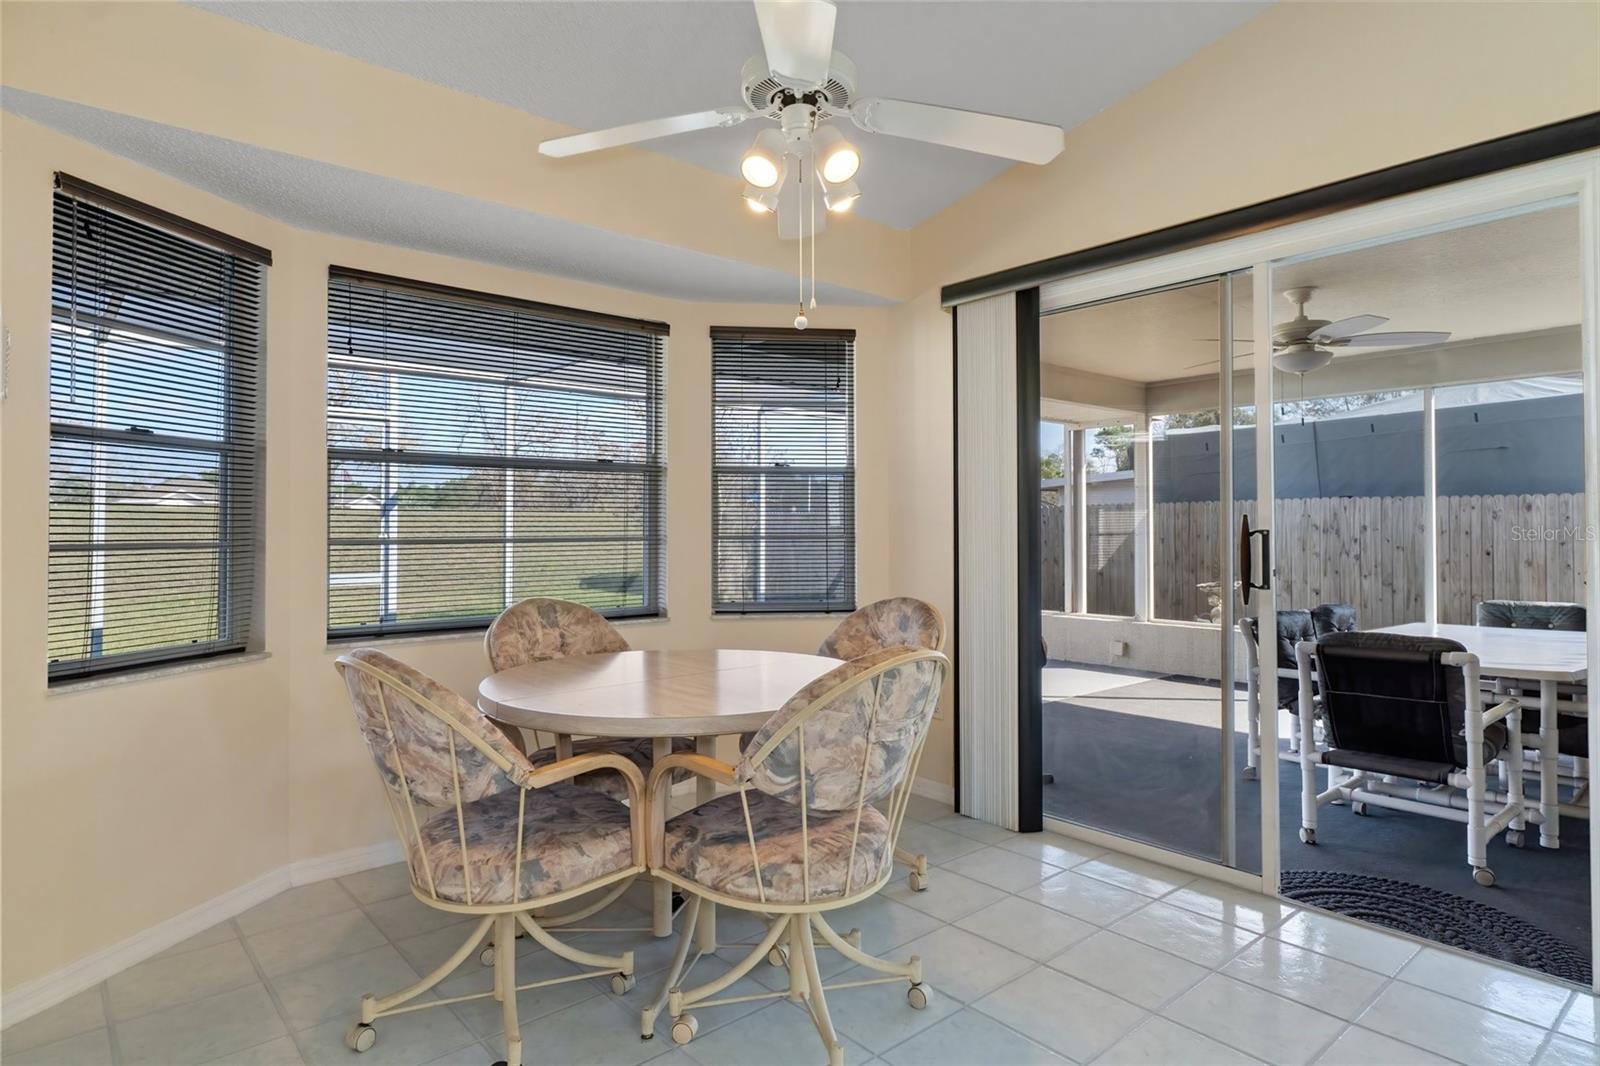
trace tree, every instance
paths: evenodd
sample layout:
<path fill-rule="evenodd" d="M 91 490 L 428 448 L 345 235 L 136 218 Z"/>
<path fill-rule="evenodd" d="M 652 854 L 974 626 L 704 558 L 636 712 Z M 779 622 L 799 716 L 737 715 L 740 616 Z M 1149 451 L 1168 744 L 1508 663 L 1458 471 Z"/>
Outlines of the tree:
<path fill-rule="evenodd" d="M 1065 468 L 1063 456 L 1059 450 L 1041 454 L 1040 471 L 1041 479 L 1056 479 L 1065 477 Z"/>

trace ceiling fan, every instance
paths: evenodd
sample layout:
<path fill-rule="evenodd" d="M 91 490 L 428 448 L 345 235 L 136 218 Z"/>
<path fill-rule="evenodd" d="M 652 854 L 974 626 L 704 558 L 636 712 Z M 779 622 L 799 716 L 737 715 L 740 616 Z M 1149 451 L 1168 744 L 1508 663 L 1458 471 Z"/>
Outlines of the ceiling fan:
<path fill-rule="evenodd" d="M 1396 348 L 1444 343 L 1452 336 L 1449 332 L 1431 331 L 1366 332 L 1389 321 L 1386 317 L 1369 314 L 1357 315 L 1334 321 L 1307 317 L 1305 307 L 1316 290 L 1313 285 L 1286 289 L 1282 295 L 1297 308 L 1295 318 L 1274 326 L 1272 365 L 1282 372 L 1303 374 L 1322 369 L 1330 364 L 1337 350 L 1352 347 L 1377 347 Z M 1193 366 L 1215 365 L 1218 360 L 1210 360 Z M 1243 352 L 1234 358 L 1243 358 L 1253 353 Z"/>
<path fill-rule="evenodd" d="M 915 102 L 858 96 L 855 64 L 833 49 L 836 9 L 833 0 L 753 0 L 764 51 L 743 64 L 739 104 L 547 140 L 538 147 L 545 157 L 566 157 L 704 129 L 734 126 L 755 118 L 777 122 L 762 129 L 739 163 L 747 205 L 759 213 L 778 211 L 781 237 L 798 238 L 806 235 L 801 208 L 803 195 L 812 197 L 812 237 L 819 227 L 813 199 L 820 194 L 826 212 L 847 212 L 861 195 L 854 178 L 861 162 L 860 150 L 827 120 L 847 117 L 859 129 L 1037 164 L 1051 162 L 1063 149 L 1063 131 L 1057 126 Z"/>

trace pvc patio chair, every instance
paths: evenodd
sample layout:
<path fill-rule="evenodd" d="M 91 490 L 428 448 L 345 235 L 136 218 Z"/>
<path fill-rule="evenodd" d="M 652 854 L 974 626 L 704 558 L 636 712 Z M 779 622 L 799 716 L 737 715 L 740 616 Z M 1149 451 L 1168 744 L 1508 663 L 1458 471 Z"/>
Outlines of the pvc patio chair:
<path fill-rule="evenodd" d="M 661 761 L 649 779 L 651 872 L 687 893 L 686 917 L 664 987 L 674 1043 L 689 1044 L 699 1028 L 693 1010 L 747 999 L 784 997 L 805 1004 L 827 1051 L 830 1066 L 841 1064 L 843 1052 L 825 1001 L 827 990 L 906 981 L 909 1006 L 922 1010 L 928 1003 L 919 956 L 900 963 L 870 955 L 860 947 L 858 933 L 839 934 L 825 915 L 872 897 L 892 876 L 895 844 L 904 822 L 913 779 L 949 664 L 941 652 L 903 648 L 886 649 L 845 663 L 804 687 L 751 738 L 736 766 L 699 754 L 674 754 Z M 768 922 L 765 935 L 740 961 L 713 980 L 694 988 L 681 986 L 703 901 L 756 914 Z M 667 821 L 664 790 L 670 774 L 678 767 L 735 790 Z M 785 991 L 719 1000 L 718 995 L 741 979 L 763 958 L 786 965 L 789 981 Z M 865 970 L 884 975 L 824 985 L 818 968 L 815 937 Z M 653 1035 L 660 998 L 641 1013 L 641 1034 Z"/>
<path fill-rule="evenodd" d="M 501 1002 L 507 1066 L 520 1066 L 523 1057 L 517 1015 L 518 991 L 608 975 L 614 994 L 634 987 L 634 954 L 606 955 L 583 950 L 557 939 L 548 929 L 578 921 L 610 904 L 646 867 L 642 775 L 632 762 L 612 752 L 592 752 L 537 767 L 474 705 L 409 666 L 377 651 L 361 649 L 339 657 L 336 664 L 347 687 L 360 731 L 374 760 L 405 855 L 414 897 L 430 908 L 478 918 L 461 944 L 439 967 L 410 986 L 386 996 L 363 995 L 358 1020 L 345 1035 L 347 1047 L 362 1053 L 375 1045 L 377 1019 L 489 996 Z M 415 1002 L 447 977 L 488 938 L 495 944 L 493 990 L 481 994 Z M 517 985 L 515 939 L 519 928 L 550 952 L 584 969 L 571 975 Z M 602 772 L 617 775 L 633 802 L 631 810 L 600 790 L 573 785 L 575 777 Z M 553 919 L 535 917 L 532 910 L 572 900 L 605 889 L 599 901 Z"/>
<path fill-rule="evenodd" d="M 944 621 L 939 611 L 931 603 L 910 597 L 894 597 L 880 600 L 857 609 L 844 619 L 819 646 L 817 654 L 840 659 L 851 660 L 892 647 L 900 646 L 942 651 L 946 633 Z M 911 867 L 907 882 L 913 891 L 923 891 L 928 887 L 929 865 L 926 855 L 900 849 L 895 852 L 895 860 Z"/>
<path fill-rule="evenodd" d="M 1309 726 L 1315 716 L 1321 717 L 1326 747 L 1319 751 L 1312 728 L 1305 728 L 1300 760 L 1302 783 L 1300 841 L 1315 845 L 1319 806 L 1345 800 L 1355 815 L 1365 815 L 1370 805 L 1466 823 L 1468 864 L 1475 882 L 1486 887 L 1496 882 L 1487 860 L 1487 843 L 1504 831 L 1508 843 L 1520 847 L 1526 822 L 1538 820 L 1522 795 L 1522 748 L 1508 739 L 1519 734 L 1520 705 L 1514 697 L 1490 704 L 1480 686 L 1479 659 L 1454 640 L 1377 632 L 1345 632 L 1297 645 L 1302 720 Z M 1502 757 L 1507 767 L 1507 790 L 1490 794 L 1487 785 L 1487 765 Z M 1319 791 L 1315 773 L 1317 765 L 1328 766 L 1328 787 Z M 1311 694 L 1314 658 L 1321 705 L 1314 706 Z M 1420 783 L 1423 787 L 1403 785 L 1398 779 Z M 1457 804 L 1464 791 L 1464 810 Z"/>

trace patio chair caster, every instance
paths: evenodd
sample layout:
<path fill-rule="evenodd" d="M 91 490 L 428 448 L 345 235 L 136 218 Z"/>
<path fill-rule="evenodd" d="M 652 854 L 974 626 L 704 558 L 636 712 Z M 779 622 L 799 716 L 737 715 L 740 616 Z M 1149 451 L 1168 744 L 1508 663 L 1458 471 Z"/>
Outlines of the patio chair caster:
<path fill-rule="evenodd" d="M 910 1006 L 917 1010 L 925 1010 L 929 1003 L 929 997 L 925 989 L 919 984 L 913 984 L 908 988 L 907 999 Z"/>
<path fill-rule="evenodd" d="M 1494 885 L 1496 880 L 1495 875 L 1492 870 L 1486 867 L 1473 868 L 1473 879 L 1479 885 L 1485 887 L 1490 887 Z"/>
<path fill-rule="evenodd" d="M 1316 830 L 1312 828 L 1306 828 L 1302 827 L 1299 832 L 1299 838 L 1302 843 L 1309 845 L 1316 845 Z"/>
<path fill-rule="evenodd" d="M 344 1039 L 345 1044 L 350 1050 L 360 1053 L 368 1051 L 374 1046 L 376 1039 L 376 1029 L 368 1023 L 356 1023 L 346 1033 Z"/>
<path fill-rule="evenodd" d="M 610 983 L 611 990 L 614 995 L 621 996 L 632 990 L 635 986 L 636 982 L 634 975 L 618 973 L 611 976 Z"/>
<path fill-rule="evenodd" d="M 786 948 L 782 946 L 775 946 L 767 952 L 767 961 L 772 967 L 782 968 L 788 966 L 788 953 Z"/>
<path fill-rule="evenodd" d="M 1258 780 L 1259 776 L 1259 770 L 1255 767 L 1248 766 L 1243 769 L 1242 774 L 1243 780 L 1250 781 Z"/>
<path fill-rule="evenodd" d="M 920 892 L 925 891 L 928 886 L 926 878 L 918 872 L 914 870 L 908 874 L 907 881 L 910 888 L 913 892 Z"/>
<path fill-rule="evenodd" d="M 1357 801 L 1352 804 L 1352 813 L 1358 816 L 1366 817 L 1369 813 L 1369 809 L 1367 804 L 1362 801 Z"/>
<path fill-rule="evenodd" d="M 495 960 L 495 946 L 491 944 L 484 947 L 479 953 L 478 958 L 481 965 L 485 967 L 493 967 Z"/>
<path fill-rule="evenodd" d="M 671 1037 L 674 1043 L 680 1046 L 689 1044 L 698 1031 L 698 1020 L 693 1014 L 684 1014 L 673 1022 L 671 1029 Z"/>
<path fill-rule="evenodd" d="M 1522 830 L 1507 830 L 1505 833 L 1505 841 L 1508 846 L 1519 848 L 1524 847 L 1524 835 Z"/>

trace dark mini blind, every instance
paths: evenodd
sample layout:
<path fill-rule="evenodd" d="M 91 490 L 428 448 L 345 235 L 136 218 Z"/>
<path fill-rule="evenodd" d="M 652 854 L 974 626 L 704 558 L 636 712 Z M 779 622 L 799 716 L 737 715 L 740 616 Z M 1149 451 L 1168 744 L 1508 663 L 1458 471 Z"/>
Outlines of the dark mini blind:
<path fill-rule="evenodd" d="M 714 611 L 727 613 L 774 611 L 849 611 L 855 608 L 855 545 L 853 331 L 735 329 L 717 327 L 712 330 L 714 413 L 713 438 L 713 553 Z"/>
<path fill-rule="evenodd" d="M 57 680 L 246 648 L 250 641 L 257 589 L 258 413 L 264 262 L 252 246 L 211 240 L 209 231 L 107 193 L 108 207 L 91 187 L 61 176 L 54 199 L 49 393 L 50 419 L 48 602 L 48 677 Z"/>
<path fill-rule="evenodd" d="M 582 602 L 610 617 L 651 616 L 663 610 L 664 572 L 663 325 L 573 311 L 334 267 L 329 278 L 327 416 L 329 479 L 328 632 L 335 637 L 478 627 L 516 601 L 537 594 Z"/>

